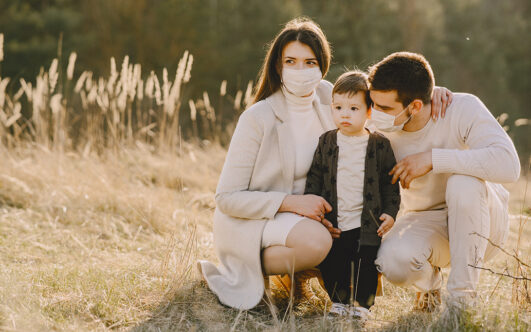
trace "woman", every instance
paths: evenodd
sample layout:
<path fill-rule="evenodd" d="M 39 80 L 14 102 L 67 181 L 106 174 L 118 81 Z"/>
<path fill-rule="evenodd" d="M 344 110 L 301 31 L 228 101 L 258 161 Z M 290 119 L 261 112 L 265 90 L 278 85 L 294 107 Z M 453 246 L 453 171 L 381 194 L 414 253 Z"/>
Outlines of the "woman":
<path fill-rule="evenodd" d="M 296 19 L 287 23 L 283 30 L 277 35 L 270 47 L 262 67 L 254 99 L 254 104 L 241 115 L 232 138 L 215 195 L 217 207 L 214 216 L 214 236 L 216 252 L 220 262 L 219 268 L 207 261 L 199 261 L 199 267 L 210 288 L 223 304 L 240 309 L 249 309 L 259 304 L 264 292 L 264 275 L 283 274 L 300 271 L 317 266 L 326 256 L 331 247 L 332 237 L 339 234 L 323 216 L 332 208 L 323 198 L 313 195 L 303 195 L 306 178 L 319 137 L 324 132 L 336 128 L 330 113 L 332 84 L 322 79 L 329 69 L 331 57 L 330 47 L 323 32 L 313 21 L 306 19 Z M 446 91 L 439 89 L 434 99 L 446 99 Z"/>

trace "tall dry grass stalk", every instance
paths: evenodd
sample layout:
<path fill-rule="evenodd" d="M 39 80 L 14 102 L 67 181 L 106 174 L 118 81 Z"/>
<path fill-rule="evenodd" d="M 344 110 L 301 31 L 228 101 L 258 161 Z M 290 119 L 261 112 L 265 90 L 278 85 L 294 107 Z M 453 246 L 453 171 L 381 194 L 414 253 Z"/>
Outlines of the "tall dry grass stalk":
<path fill-rule="evenodd" d="M 196 258 L 215 260 L 212 231 L 215 186 L 227 151 L 215 145 L 201 149 L 179 139 L 183 128 L 189 128 L 191 138 L 220 140 L 231 135 L 231 125 L 243 109 L 251 103 L 252 82 L 231 96 L 225 80 L 220 84 L 219 96 L 205 93 L 195 100 L 186 92 L 186 84 L 190 81 L 193 58 L 187 51 L 178 63 L 175 75 L 164 69 L 159 77 L 154 71 L 144 76 L 141 67 L 125 57 L 119 66 L 114 58 L 110 58 L 110 74 L 106 77 L 96 77 L 90 70 L 75 74 L 77 54 L 71 53 L 65 72 L 61 70 L 61 61 L 54 59 L 47 70 L 42 69 L 33 82 L 21 79 L 15 82 L 0 76 L 0 151 L 5 157 L 0 165 L 0 330 L 20 331 L 41 330 L 121 330 L 148 331 L 203 330 L 301 330 L 306 331 L 399 330 L 529 330 L 531 322 L 523 295 L 529 284 L 484 272 L 479 286 L 480 305 L 465 317 L 411 312 L 412 292 L 386 283 L 386 296 L 377 298 L 373 319 L 363 326 L 359 322 L 315 313 L 315 306 L 294 305 L 290 299 L 273 319 L 269 307 L 240 311 L 224 307 L 194 272 Z M 521 216 L 519 226 L 512 216 L 508 251 L 528 265 L 529 247 L 525 242 L 531 235 L 528 216 Z M 529 276 L 529 269 L 500 257 L 489 268 L 519 276 L 518 270 Z M 96 152 L 119 151 L 102 159 Z M 518 119 L 515 126 L 528 124 L 528 119 Z M 531 213 L 527 206 L 522 214 Z"/>
<path fill-rule="evenodd" d="M 48 70 L 41 69 L 33 84 L 23 79 L 13 83 L 7 78 L 0 78 L 0 145 L 10 148 L 26 143 L 35 144 L 50 149 L 62 151 L 68 150 L 95 151 L 99 152 L 109 149 L 116 151 L 123 147 L 147 144 L 157 150 L 176 151 L 184 129 L 185 136 L 226 142 L 231 135 L 231 129 L 240 112 L 243 92 L 238 90 L 234 98 L 227 93 L 227 81 L 223 81 L 217 105 L 213 104 L 207 92 L 195 101 L 187 97 L 186 85 L 192 78 L 193 55 L 185 51 L 172 77 L 165 67 L 160 78 L 153 70 L 145 78 L 140 64 L 132 64 L 126 55 L 118 69 L 115 58 L 110 58 L 110 72 L 108 77 L 97 77 L 90 71 L 83 71 L 76 79 L 75 74 L 76 53 L 70 53 L 65 76 L 58 59 L 53 60 Z M 249 82 L 243 102 L 248 103 L 253 82 Z M 0 34 L 0 56 L 4 56 L 2 50 L 3 35 Z M 190 112 L 181 112 L 182 106 L 190 108 Z M 14 88 L 19 88 L 14 95 L 7 94 Z M 218 117 L 218 111 L 226 114 Z"/>
<path fill-rule="evenodd" d="M 2 33 L 0 33 L 0 62 L 2 62 L 4 57 L 3 47 L 4 39 L 4 34 Z"/>
<path fill-rule="evenodd" d="M 524 228 L 529 219 L 525 212 L 531 213 L 531 211 L 526 211 L 526 204 L 529 181 L 526 180 L 519 218 L 518 233 L 516 247 L 513 256 L 515 263 L 513 271 L 513 277 L 512 299 L 515 304 L 519 306 L 523 306 L 531 310 L 531 260 L 522 253 L 522 246 L 526 241 L 524 234 Z M 528 180 L 531 169 L 531 157 L 526 167 L 524 177 Z"/>

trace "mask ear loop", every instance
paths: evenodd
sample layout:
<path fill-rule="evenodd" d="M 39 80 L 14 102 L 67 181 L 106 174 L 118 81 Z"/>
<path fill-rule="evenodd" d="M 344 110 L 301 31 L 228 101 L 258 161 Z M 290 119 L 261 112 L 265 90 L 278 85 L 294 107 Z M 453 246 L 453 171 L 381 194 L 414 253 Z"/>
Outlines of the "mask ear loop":
<path fill-rule="evenodd" d="M 412 113 L 409 113 L 409 117 L 407 119 L 403 124 L 397 125 L 395 126 L 402 126 L 402 128 L 409 122 L 413 115 Z M 405 112 L 409 107 L 411 104 L 411 103 L 407 105 L 400 113 L 395 116 L 395 121 L 397 117 L 401 116 L 401 114 Z"/>
<path fill-rule="evenodd" d="M 405 121 L 403 125 L 405 126 L 411 119 L 413 115 L 408 109 L 411 104 L 410 104 L 403 110 L 408 110 L 409 114 L 409 116 L 407 120 Z"/>

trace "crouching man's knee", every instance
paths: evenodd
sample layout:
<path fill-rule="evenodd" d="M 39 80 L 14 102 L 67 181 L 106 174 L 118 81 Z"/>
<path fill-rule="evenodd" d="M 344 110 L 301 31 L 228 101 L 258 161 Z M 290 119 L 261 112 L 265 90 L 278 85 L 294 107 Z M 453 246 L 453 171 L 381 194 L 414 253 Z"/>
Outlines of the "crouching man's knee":
<path fill-rule="evenodd" d="M 454 206 L 458 207 L 461 209 L 467 209 L 467 207 L 476 207 L 469 202 L 473 202 L 486 201 L 486 196 L 487 192 L 486 185 L 484 181 L 472 176 L 455 174 L 450 176 L 447 182 L 446 193 L 446 201 L 449 207 Z"/>
<path fill-rule="evenodd" d="M 380 272 L 385 276 L 388 281 L 398 286 L 408 286 L 414 283 L 419 277 L 426 264 L 430 265 L 425 258 L 419 257 L 418 253 L 414 253 L 412 249 L 407 247 L 398 247 L 386 246 L 382 243 L 375 263 L 378 270 Z"/>

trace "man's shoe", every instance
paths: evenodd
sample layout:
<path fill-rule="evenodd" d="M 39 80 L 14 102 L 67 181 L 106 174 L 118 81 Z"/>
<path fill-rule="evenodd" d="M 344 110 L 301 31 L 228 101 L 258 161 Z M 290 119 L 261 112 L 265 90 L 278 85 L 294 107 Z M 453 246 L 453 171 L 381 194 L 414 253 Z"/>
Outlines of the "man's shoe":
<path fill-rule="evenodd" d="M 425 312 L 433 312 L 441 303 L 441 293 L 439 289 L 435 289 L 437 290 L 433 290 L 426 292 L 417 292 L 415 301 L 414 310 Z"/>

